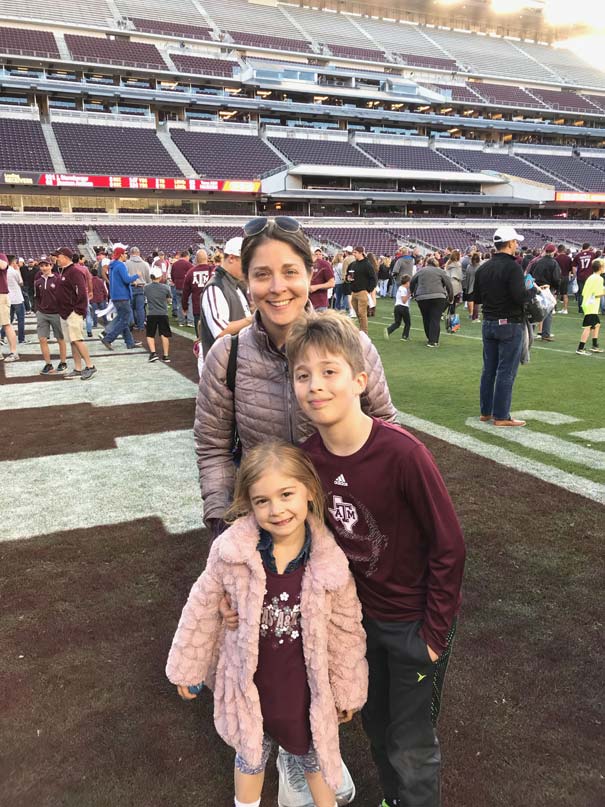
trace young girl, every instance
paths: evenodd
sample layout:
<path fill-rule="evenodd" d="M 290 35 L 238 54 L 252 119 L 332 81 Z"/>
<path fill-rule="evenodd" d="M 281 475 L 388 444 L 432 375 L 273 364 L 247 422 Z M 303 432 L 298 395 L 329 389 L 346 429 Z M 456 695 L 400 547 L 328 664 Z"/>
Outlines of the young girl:
<path fill-rule="evenodd" d="M 194 698 L 201 680 L 214 690 L 215 727 L 222 738 L 235 749 L 235 807 L 259 805 L 267 760 L 274 742 L 299 759 L 316 807 L 333 807 L 342 776 L 338 734 L 338 722 L 347 722 L 366 700 L 368 676 L 360 606 L 346 557 L 323 522 L 323 492 L 314 468 L 302 450 L 279 440 L 258 445 L 246 454 L 241 464 L 230 514 L 239 518 L 213 542 L 205 571 L 192 588 L 170 650 L 166 672 L 184 699 Z M 225 593 L 240 616 L 237 630 L 223 630 L 218 606 Z"/>
<path fill-rule="evenodd" d="M 408 341 L 411 327 L 411 321 L 409 308 L 410 298 L 410 287 L 411 275 L 405 274 L 401 277 L 399 286 L 397 290 L 394 309 L 394 321 L 391 325 L 384 329 L 384 337 L 388 340 L 391 334 L 398 329 L 403 321 L 404 325 L 402 340 Z"/>

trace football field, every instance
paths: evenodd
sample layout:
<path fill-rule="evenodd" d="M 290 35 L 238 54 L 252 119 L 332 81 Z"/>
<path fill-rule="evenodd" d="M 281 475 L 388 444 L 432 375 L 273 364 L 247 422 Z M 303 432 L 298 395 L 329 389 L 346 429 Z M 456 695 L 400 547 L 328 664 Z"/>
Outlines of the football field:
<path fill-rule="evenodd" d="M 97 341 L 88 343 L 100 372 L 90 383 L 38 376 L 42 364 L 35 340 L 24 346 L 20 363 L 0 366 L 0 423 L 2 491 L 0 656 L 3 665 L 0 693 L 0 801 L 3 807 L 232 807 L 232 753 L 215 735 L 208 691 L 193 704 L 182 703 L 163 674 L 167 652 L 189 588 L 203 568 L 209 545 L 202 518 L 192 433 L 197 374 L 190 339 L 176 335 L 171 365 L 148 364 L 145 351 L 105 350 Z M 412 309 L 412 340 L 382 339 L 393 305 L 381 300 L 369 330 L 381 353 L 393 397 L 404 424 L 429 445 L 444 476 L 464 530 L 468 553 L 459 630 L 448 676 L 439 732 L 443 753 L 443 807 L 596 807 L 602 803 L 602 727 L 603 533 L 605 470 L 604 357 L 576 357 L 579 315 L 555 316 L 553 344 L 537 345 L 514 385 L 513 409 L 529 419 L 526 429 L 499 430 L 478 423 L 478 387 L 481 364 L 480 326 L 464 320 L 459 334 L 443 334 L 439 350 L 426 349 L 418 309 Z M 358 807 L 376 807 L 382 797 L 358 717 L 341 732 L 343 754 L 356 781 Z M 270 761 L 262 805 L 276 806 L 277 776 Z"/>

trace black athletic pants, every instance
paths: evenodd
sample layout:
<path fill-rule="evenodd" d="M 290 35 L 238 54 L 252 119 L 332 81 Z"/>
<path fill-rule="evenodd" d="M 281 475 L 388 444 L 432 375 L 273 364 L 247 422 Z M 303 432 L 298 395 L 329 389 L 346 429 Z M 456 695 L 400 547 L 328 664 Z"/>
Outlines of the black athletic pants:
<path fill-rule="evenodd" d="M 438 299 L 419 300 L 418 303 L 422 316 L 425 333 L 428 341 L 433 344 L 438 344 L 440 334 L 441 316 L 448 302 L 443 298 L 436 298 Z"/>
<path fill-rule="evenodd" d="M 379 772 L 384 797 L 390 805 L 397 798 L 399 807 L 440 807 L 440 772 L 441 754 L 434 726 L 436 722 L 441 701 L 441 693 L 455 629 L 455 624 L 450 632 L 447 649 L 436 663 L 431 662 L 425 643 L 418 633 L 422 623 L 418 621 L 402 623 L 383 622 L 365 618 L 363 623 L 367 634 L 367 658 L 370 670 L 368 700 L 362 711 L 363 727 L 370 741 L 372 755 Z"/>
<path fill-rule="evenodd" d="M 398 329 L 403 321 L 404 327 L 402 338 L 405 339 L 409 337 L 411 322 L 409 310 L 409 306 L 397 305 L 394 308 L 394 322 L 387 328 L 389 335 Z"/>

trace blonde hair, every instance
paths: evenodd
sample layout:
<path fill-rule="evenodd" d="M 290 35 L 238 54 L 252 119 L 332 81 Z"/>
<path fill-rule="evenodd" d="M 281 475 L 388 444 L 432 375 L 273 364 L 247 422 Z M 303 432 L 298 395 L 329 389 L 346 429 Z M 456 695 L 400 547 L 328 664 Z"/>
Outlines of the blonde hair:
<path fill-rule="evenodd" d="M 277 468 L 286 475 L 296 480 L 305 486 L 310 497 L 309 510 L 322 522 L 325 514 L 324 494 L 320 480 L 314 467 L 307 455 L 299 448 L 282 440 L 272 440 L 256 446 L 244 455 L 237 475 L 233 502 L 225 515 L 225 521 L 231 522 L 252 512 L 249 490 L 270 468 Z"/>
<path fill-rule="evenodd" d="M 349 317 L 335 311 L 325 311 L 320 314 L 314 313 L 308 314 L 296 320 L 290 328 L 286 342 L 286 353 L 292 374 L 296 360 L 305 354 L 310 347 L 314 347 L 324 354 L 342 356 L 350 366 L 354 375 L 365 371 L 365 363 L 358 330 Z"/>

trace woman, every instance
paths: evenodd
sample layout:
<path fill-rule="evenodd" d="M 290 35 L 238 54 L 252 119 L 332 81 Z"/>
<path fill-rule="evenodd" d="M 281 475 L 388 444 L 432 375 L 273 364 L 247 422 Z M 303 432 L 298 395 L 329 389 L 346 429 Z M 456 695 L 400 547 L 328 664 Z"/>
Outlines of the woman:
<path fill-rule="evenodd" d="M 378 271 L 378 290 L 380 297 L 385 298 L 388 292 L 388 287 L 390 276 L 390 271 L 391 259 L 387 256 L 381 256 Z"/>
<path fill-rule="evenodd" d="M 376 304 L 377 284 L 372 291 L 368 293 L 368 317 L 374 317 L 376 312 Z M 375 254 L 370 252 L 371 253 L 367 253 L 367 258 L 371 265 L 376 279 L 376 285 L 378 282 L 378 272 L 379 266 L 377 258 Z"/>
<path fill-rule="evenodd" d="M 476 321 L 475 312 L 475 303 L 473 299 L 473 295 L 476 272 L 482 262 L 481 254 L 477 252 L 473 252 L 468 263 L 463 275 L 463 298 L 467 303 L 469 319 Z"/>
<path fill-rule="evenodd" d="M 307 300 L 313 263 L 309 243 L 298 222 L 288 217 L 278 217 L 274 220 L 254 219 L 246 225 L 241 257 L 243 274 L 248 283 L 250 297 L 256 308 L 252 324 L 239 334 L 237 369 L 234 393 L 227 386 L 227 367 L 232 343 L 230 335 L 216 341 L 207 355 L 199 385 L 194 430 L 206 524 L 217 534 L 221 531 L 223 515 L 230 502 L 234 487 L 235 467 L 232 456 L 233 438 L 236 429 L 244 453 L 253 446 L 270 438 L 281 438 L 297 444 L 304 441 L 314 430 L 299 408 L 292 393 L 284 347 L 289 328 L 310 306 Z M 396 423 L 396 412 L 392 404 L 379 355 L 369 339 L 361 334 L 369 380 L 367 393 L 362 400 L 366 413 Z"/>
<path fill-rule="evenodd" d="M 11 326 L 15 318 L 17 319 L 18 335 L 18 343 L 23 345 L 26 341 L 25 334 L 25 308 L 23 290 L 23 281 L 21 272 L 17 265 L 14 263 L 8 266 L 7 278 L 9 291 L 10 311 L 10 318 Z"/>
<path fill-rule="evenodd" d="M 418 303 L 423 319 L 423 324 L 427 340 L 427 347 L 436 348 L 439 344 L 441 316 L 446 306 L 453 298 L 453 292 L 452 283 L 446 272 L 438 266 L 436 259 L 430 258 L 425 267 L 413 276 L 410 286 L 410 291 Z"/>
<path fill-rule="evenodd" d="M 343 252 L 337 252 L 332 260 L 332 267 L 335 281 L 334 292 L 332 298 L 332 307 L 336 310 L 340 310 L 344 308 L 343 303 L 343 288 L 344 284 L 343 271 Z"/>
<path fill-rule="evenodd" d="M 461 302 L 462 296 L 463 271 L 460 259 L 460 251 L 455 249 L 450 252 L 449 258 L 444 268 L 452 284 L 453 292 L 453 298 L 449 308 L 449 315 L 447 328 L 448 332 L 452 332 L 451 321 L 455 314 L 457 304 Z"/>

